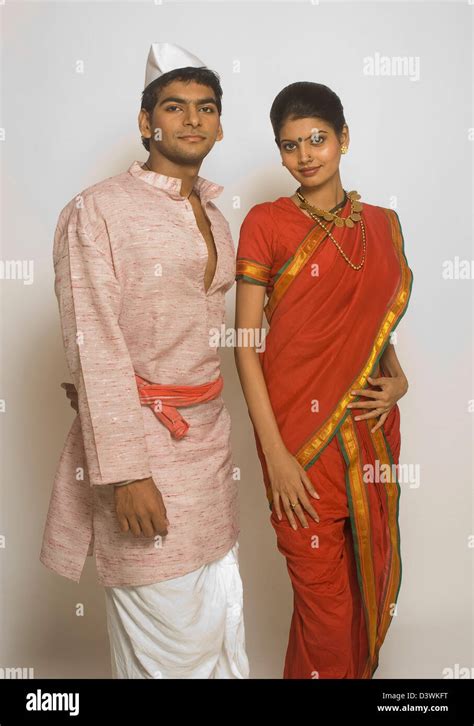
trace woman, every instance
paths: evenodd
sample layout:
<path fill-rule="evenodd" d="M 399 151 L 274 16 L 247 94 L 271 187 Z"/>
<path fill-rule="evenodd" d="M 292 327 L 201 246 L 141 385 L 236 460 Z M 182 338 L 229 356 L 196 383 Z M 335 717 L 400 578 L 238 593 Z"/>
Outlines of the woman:
<path fill-rule="evenodd" d="M 398 521 L 399 485 L 396 474 L 400 448 L 400 415 L 397 403 L 409 386 L 389 337 L 407 309 L 413 277 L 405 257 L 402 233 L 396 212 L 360 201 L 360 194 L 343 190 L 339 169 L 340 157 L 349 147 L 349 132 L 339 97 L 325 85 L 301 81 L 284 88 L 273 102 L 270 117 L 282 162 L 299 185 L 296 194 L 253 206 L 242 224 L 237 257 L 236 329 L 260 329 L 264 310 L 270 326 L 262 353 L 251 347 L 236 347 L 236 361 L 254 432 L 279 550 L 285 556 L 294 594 L 294 606 L 283 678 L 371 678 L 378 665 L 379 651 L 395 610 L 401 576 Z"/>

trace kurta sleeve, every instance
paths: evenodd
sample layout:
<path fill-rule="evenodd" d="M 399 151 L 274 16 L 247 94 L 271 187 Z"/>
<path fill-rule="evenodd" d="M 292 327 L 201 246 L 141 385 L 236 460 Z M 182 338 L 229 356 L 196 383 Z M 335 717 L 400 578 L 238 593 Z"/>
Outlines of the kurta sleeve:
<path fill-rule="evenodd" d="M 242 279 L 251 283 L 267 286 L 270 280 L 274 256 L 273 247 L 273 227 L 270 206 L 269 202 L 253 206 L 244 219 L 240 229 L 236 266 L 236 280 Z"/>
<path fill-rule="evenodd" d="M 55 270 L 55 290 L 59 308 L 63 340 L 68 367 L 77 390 L 79 413 L 90 485 L 111 484 L 129 479 L 147 478 L 151 476 L 142 411 L 135 380 L 135 372 L 119 323 L 121 300 L 121 289 L 115 274 L 105 220 L 101 219 L 89 201 L 79 208 L 74 199 L 62 210 L 55 233 L 53 257 Z"/>

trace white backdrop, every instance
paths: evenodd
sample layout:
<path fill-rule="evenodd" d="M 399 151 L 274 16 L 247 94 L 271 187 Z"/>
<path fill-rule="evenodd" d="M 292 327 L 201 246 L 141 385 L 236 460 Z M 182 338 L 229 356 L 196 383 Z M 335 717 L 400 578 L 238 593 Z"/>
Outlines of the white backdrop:
<path fill-rule="evenodd" d="M 343 188 L 357 189 L 368 203 L 396 207 L 403 227 L 406 254 L 415 278 L 409 309 L 398 328 L 397 353 L 411 385 L 407 396 L 400 402 L 402 434 L 401 462 L 420 467 L 419 487 L 402 483 L 400 514 L 403 574 L 398 607 L 381 654 L 377 678 L 440 678 L 445 668 L 472 667 L 472 432 L 474 387 L 472 377 L 473 279 L 444 279 L 443 264 L 456 258 L 472 260 L 472 87 L 472 37 L 474 6 L 466 2 L 423 3 L 199 2 L 192 3 L 86 2 L 8 2 L 2 7 L 3 111 L 0 123 L 6 130 L 2 150 L 2 260 L 33 261 L 34 280 L 0 279 L 2 295 L 2 435 L 3 461 L 0 521 L 2 580 L 0 668 L 33 668 L 34 677 L 110 677 L 103 591 L 96 581 L 94 561 L 89 557 L 79 585 L 50 572 L 37 560 L 55 467 L 73 415 L 58 384 L 68 379 L 53 288 L 52 239 L 59 210 L 78 192 L 97 181 L 127 169 L 133 159 L 146 160 L 136 123 L 150 42 L 169 41 L 186 47 L 222 76 L 224 137 L 201 167 L 201 175 L 226 186 L 218 204 L 231 223 L 236 246 L 240 224 L 251 205 L 293 193 L 296 185 L 280 163 L 268 116 L 272 100 L 285 85 L 302 79 L 326 83 L 340 95 L 351 134 L 350 151 L 341 161 Z M 233 420 L 234 463 L 241 468 L 241 571 L 244 583 L 247 644 L 253 678 L 281 678 L 292 607 L 292 594 L 284 560 L 277 550 L 250 423 L 230 349 L 223 350 L 224 395 Z M 377 56 L 408 56 L 417 72 L 375 76 L 364 73 L 364 59 Z M 228 294 L 228 325 L 233 326 L 235 289 Z M 77 61 L 84 61 L 84 73 L 76 72 Z M 85 615 L 75 614 L 82 602 Z"/>

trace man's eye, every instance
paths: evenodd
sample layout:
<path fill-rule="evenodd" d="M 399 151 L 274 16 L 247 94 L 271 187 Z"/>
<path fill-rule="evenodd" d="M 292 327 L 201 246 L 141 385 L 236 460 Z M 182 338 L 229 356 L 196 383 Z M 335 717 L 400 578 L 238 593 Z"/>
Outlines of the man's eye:
<path fill-rule="evenodd" d="M 213 107 L 208 106 L 206 107 L 201 107 L 200 111 L 201 110 L 207 111 L 211 113 L 214 111 Z M 172 105 L 167 107 L 166 108 L 167 111 L 171 111 L 175 109 L 179 109 L 180 107 L 176 105 Z"/>

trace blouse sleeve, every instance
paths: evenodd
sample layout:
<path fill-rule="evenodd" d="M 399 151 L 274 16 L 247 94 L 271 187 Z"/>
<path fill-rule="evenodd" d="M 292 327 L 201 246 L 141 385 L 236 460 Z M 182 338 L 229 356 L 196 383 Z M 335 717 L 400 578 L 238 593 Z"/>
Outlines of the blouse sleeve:
<path fill-rule="evenodd" d="M 241 226 L 237 253 L 236 268 L 236 280 L 244 280 L 250 283 L 266 286 L 269 284 L 274 256 L 273 249 L 273 227 L 271 214 L 270 203 L 263 203 L 252 207 L 246 216 Z"/>
<path fill-rule="evenodd" d="M 92 224 L 86 206 L 77 209 L 74 199 L 61 213 L 56 230 L 54 244 L 55 290 L 58 302 L 64 346 L 69 370 L 77 390 L 79 414 L 90 485 L 106 485 L 130 479 L 146 478 L 151 476 L 142 412 L 131 358 L 119 324 L 121 289 L 115 274 L 105 220 L 98 218 Z"/>

